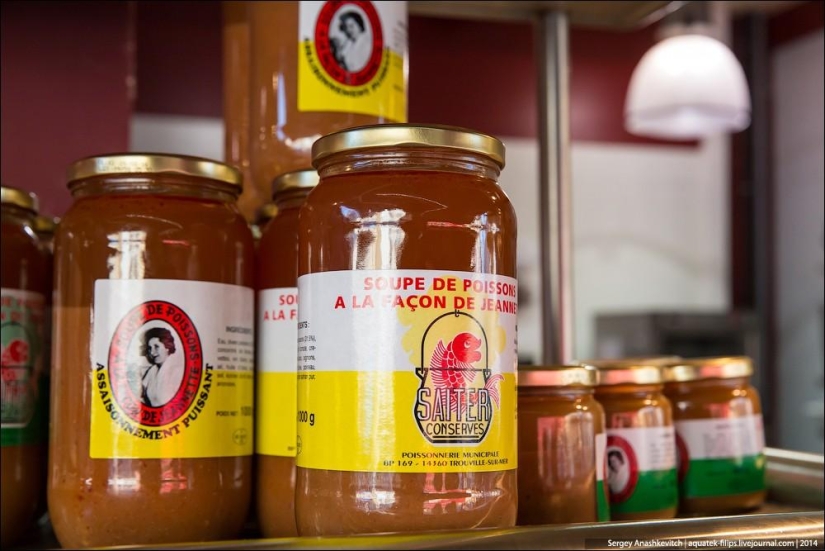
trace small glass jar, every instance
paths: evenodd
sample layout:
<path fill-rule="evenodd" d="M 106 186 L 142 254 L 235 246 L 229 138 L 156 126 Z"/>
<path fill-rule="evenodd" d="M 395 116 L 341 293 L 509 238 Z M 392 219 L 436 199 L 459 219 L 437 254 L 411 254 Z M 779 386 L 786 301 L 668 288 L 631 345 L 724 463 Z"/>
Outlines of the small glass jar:
<path fill-rule="evenodd" d="M 518 494 L 519 500 L 518 525 L 589 522 L 609 520 L 608 494 L 604 479 L 606 441 L 604 409 L 594 398 L 594 389 L 598 380 L 597 370 L 590 366 L 573 365 L 549 367 L 520 367 L 518 393 L 519 443 Z"/>
<path fill-rule="evenodd" d="M 606 416 L 607 448 L 607 480 L 610 498 L 610 514 L 612 520 L 641 520 L 674 518 L 678 504 L 675 439 L 671 405 L 663 393 L 662 372 L 657 360 L 594 362 L 599 369 L 600 381 L 596 391 L 596 398 L 604 408 Z"/>
<path fill-rule="evenodd" d="M 298 213 L 309 193 L 318 184 L 318 175 L 314 169 L 286 173 L 273 181 L 273 216 L 266 226 L 258 250 L 257 277 L 258 301 L 258 344 L 256 418 L 257 500 L 258 522 L 265 537 L 291 537 L 297 535 L 295 516 L 295 458 L 297 446 L 297 387 L 296 354 L 298 291 Z"/>
<path fill-rule="evenodd" d="M 679 464 L 680 512 L 688 515 L 699 514 L 711 515 L 736 513 L 760 507 L 765 501 L 765 474 L 764 435 L 759 394 L 749 381 L 754 369 L 751 360 L 745 357 L 716 357 L 684 360 L 665 368 L 665 393 L 672 403 L 676 433 Z"/>
<path fill-rule="evenodd" d="M 374 532 L 393 532 L 514 526 L 517 506 L 516 459 L 516 219 L 514 209 L 497 182 L 504 160 L 504 145 L 495 138 L 464 129 L 408 125 L 379 125 L 341 131 L 318 140 L 313 147 L 314 163 L 321 177 L 299 214 L 298 435 L 296 511 L 299 533 L 312 536 Z"/>
<path fill-rule="evenodd" d="M 2 248 L 0 294 L 2 305 L 2 325 L 0 331 L 0 344 L 2 348 L 2 423 L 0 427 L 0 470 L 2 481 L 0 485 L 0 509 L 2 513 L 0 524 L 0 539 L 4 548 L 17 542 L 32 525 L 41 502 L 45 479 L 46 443 L 48 431 L 47 419 L 46 366 L 47 359 L 44 352 L 46 301 L 49 294 L 47 263 L 33 228 L 38 207 L 37 197 L 22 190 L 4 185 L 0 189 L 0 208 L 2 212 Z"/>
<path fill-rule="evenodd" d="M 216 540 L 236 537 L 244 524 L 251 496 L 254 378 L 254 298 L 253 245 L 250 231 L 235 203 L 242 186 L 238 170 L 207 159 L 166 155 L 124 154 L 89 158 L 77 162 L 69 169 L 69 188 L 75 201 L 61 222 L 55 238 L 55 287 L 49 485 L 49 511 L 57 539 L 69 548 Z"/>

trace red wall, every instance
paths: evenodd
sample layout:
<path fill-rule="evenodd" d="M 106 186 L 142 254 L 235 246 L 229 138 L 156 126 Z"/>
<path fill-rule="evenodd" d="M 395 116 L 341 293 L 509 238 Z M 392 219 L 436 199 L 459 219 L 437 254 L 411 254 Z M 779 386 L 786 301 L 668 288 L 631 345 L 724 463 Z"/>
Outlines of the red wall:
<path fill-rule="evenodd" d="M 129 120 L 131 110 L 127 92 L 130 56 L 127 48 L 129 7 L 127 2 L 3 2 L 0 14 L 0 65 L 0 109 L 2 116 L 0 127 L 0 164 L 4 183 L 36 192 L 40 196 L 43 213 L 62 214 L 71 202 L 65 186 L 65 169 L 73 161 L 84 156 L 127 149 Z"/>
<path fill-rule="evenodd" d="M 126 150 L 131 109 L 128 82 L 134 60 L 137 80 L 135 110 L 139 112 L 218 117 L 222 115 L 222 83 L 221 10 L 218 2 L 2 2 L 2 180 L 40 193 L 45 211 L 61 214 L 70 203 L 64 180 L 65 166 L 81 156 Z M 468 126 L 497 135 L 531 138 L 537 136 L 536 73 L 533 28 L 529 23 L 466 21 L 411 17 L 409 26 L 410 60 L 409 117 L 411 121 Z M 574 28 L 571 33 L 571 132 L 573 140 L 636 143 L 662 143 L 626 134 L 622 124 L 624 96 L 634 66 L 654 41 L 652 28 L 632 33 L 608 32 Z M 134 59 L 130 54 L 130 29 L 134 34 Z"/>

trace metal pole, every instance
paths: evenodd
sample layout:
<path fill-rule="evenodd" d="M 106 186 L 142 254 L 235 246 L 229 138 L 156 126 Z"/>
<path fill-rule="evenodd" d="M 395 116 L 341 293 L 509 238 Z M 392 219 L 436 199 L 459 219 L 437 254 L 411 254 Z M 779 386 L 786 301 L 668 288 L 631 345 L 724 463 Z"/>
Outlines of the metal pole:
<path fill-rule="evenodd" d="M 540 210 L 542 277 L 542 347 L 544 364 L 566 363 L 573 359 L 573 326 L 571 236 L 572 223 L 570 171 L 569 94 L 569 39 L 567 15 L 559 10 L 540 14 L 537 26 L 538 89 L 539 107 Z"/>

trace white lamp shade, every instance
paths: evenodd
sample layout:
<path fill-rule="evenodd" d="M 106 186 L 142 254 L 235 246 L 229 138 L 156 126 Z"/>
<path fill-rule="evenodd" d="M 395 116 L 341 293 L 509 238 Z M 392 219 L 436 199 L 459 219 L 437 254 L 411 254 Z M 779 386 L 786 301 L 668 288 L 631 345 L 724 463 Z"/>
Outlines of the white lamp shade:
<path fill-rule="evenodd" d="M 741 65 L 727 46 L 718 40 L 702 35 L 683 35 L 665 39 L 650 49 L 636 67 L 631 78 L 625 105 L 625 126 L 629 133 L 650 137 L 674 139 L 697 139 L 724 132 L 735 132 L 745 129 L 750 123 L 751 104 L 747 81 Z"/>

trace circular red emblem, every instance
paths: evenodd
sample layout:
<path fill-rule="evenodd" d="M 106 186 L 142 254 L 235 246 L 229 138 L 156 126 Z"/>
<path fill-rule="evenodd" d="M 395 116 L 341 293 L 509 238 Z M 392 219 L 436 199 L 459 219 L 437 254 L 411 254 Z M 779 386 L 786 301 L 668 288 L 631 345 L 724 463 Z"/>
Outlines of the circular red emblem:
<path fill-rule="evenodd" d="M 626 501 L 632 494 L 637 484 L 639 475 L 638 461 L 635 453 L 630 443 L 622 437 L 614 435 L 609 435 L 607 441 L 607 471 L 606 471 L 611 503 L 620 503 Z"/>
<path fill-rule="evenodd" d="M 174 304 L 163 301 L 149 301 L 135 307 L 127 313 L 117 326 L 109 350 L 108 373 L 114 399 L 126 415 L 133 421 L 143 426 L 158 427 L 172 423 L 184 416 L 197 396 L 203 374 L 203 362 L 201 342 L 196 328 L 189 316 Z"/>
<path fill-rule="evenodd" d="M 677 457 L 676 455 L 678 479 L 681 484 L 687 473 L 689 468 L 689 455 L 687 447 L 684 441 L 677 431 L 675 434 Z"/>
<path fill-rule="evenodd" d="M 379 71 L 383 59 L 384 41 L 380 19 L 372 1 L 329 1 L 324 4 L 317 19 L 314 42 L 318 58 L 323 69 L 337 82 L 349 86 L 361 86 L 371 81 Z"/>

